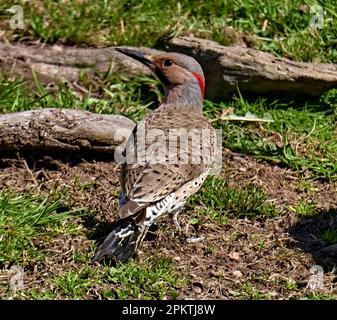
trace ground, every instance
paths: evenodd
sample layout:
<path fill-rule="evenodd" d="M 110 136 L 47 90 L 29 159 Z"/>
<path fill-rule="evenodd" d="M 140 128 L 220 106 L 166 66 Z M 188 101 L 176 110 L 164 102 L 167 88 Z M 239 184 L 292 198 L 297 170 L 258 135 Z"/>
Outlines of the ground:
<path fill-rule="evenodd" d="M 117 275 L 115 281 L 105 274 L 112 273 L 113 267 L 88 266 L 88 261 L 93 254 L 93 244 L 109 232 L 109 223 L 116 217 L 118 205 L 118 168 L 111 162 L 93 160 L 89 161 L 78 160 L 71 164 L 64 161 L 38 158 L 28 164 L 25 159 L 1 159 L 0 187 L 18 192 L 32 192 L 48 196 L 53 191 L 67 189 L 72 209 L 85 207 L 92 214 L 71 218 L 71 227 L 67 220 L 59 225 L 56 234 L 46 243 L 37 240 L 46 255 L 41 261 L 27 266 L 25 277 L 26 289 L 18 298 L 84 298 L 89 299 L 124 296 L 115 289 L 124 290 L 126 297 L 137 298 L 149 295 L 153 298 L 175 298 L 222 299 L 245 298 L 261 299 L 265 298 L 282 299 L 310 297 L 335 297 L 336 291 L 335 275 L 332 269 L 333 263 L 330 258 L 318 256 L 319 248 L 325 246 L 318 239 L 327 228 L 335 228 L 337 221 L 334 213 L 337 206 L 335 184 L 316 182 L 312 183 L 312 192 L 296 191 L 301 188 L 301 179 L 291 170 L 271 165 L 264 161 L 258 161 L 247 156 L 239 157 L 224 152 L 224 169 L 220 176 L 231 181 L 232 187 L 244 188 L 252 183 L 263 188 L 268 196 L 266 201 L 287 207 L 296 207 L 299 199 L 305 198 L 316 203 L 317 213 L 312 219 L 303 219 L 288 211 L 275 218 L 257 220 L 230 218 L 225 222 L 217 222 L 208 216 L 201 214 L 203 203 L 184 211 L 179 218 L 188 236 L 203 236 L 205 240 L 198 243 L 187 243 L 185 237 L 177 233 L 170 219 L 164 217 L 148 236 L 136 262 L 130 263 L 129 268 L 160 268 L 170 268 L 169 279 L 159 277 L 161 281 L 168 281 L 167 287 L 160 292 L 142 293 L 147 288 L 128 288 L 129 282 L 140 283 L 136 279 L 126 280 Z M 316 264 L 323 264 L 326 269 L 324 281 L 325 289 L 315 295 L 305 290 L 310 276 L 310 267 Z M 5 297 L 9 297 L 5 280 L 0 287 L 0 293 Z M 154 257 L 165 264 L 158 267 Z"/>
<path fill-rule="evenodd" d="M 189 299 L 337 299 L 335 267 L 337 236 L 337 129 L 337 90 L 333 89 L 315 100 L 304 97 L 299 99 L 254 97 L 242 96 L 240 91 L 224 102 L 205 101 L 204 114 L 216 128 L 222 129 L 222 170 L 218 176 L 209 177 L 201 191 L 191 198 L 179 217 L 184 233 L 178 233 L 169 217 L 162 217 L 149 233 L 137 257 L 125 264 L 89 264 L 97 246 L 109 232 L 118 212 L 119 168 L 107 157 L 70 154 L 20 153 L 12 154 L 0 153 L 0 297 L 7 299 Z M 191 7 L 183 0 L 179 6 L 174 0 L 163 7 L 161 0 L 135 5 L 131 1 L 107 2 L 70 0 L 62 2 L 62 7 L 52 1 L 21 2 L 29 13 L 25 30 L 15 32 L 7 27 L 8 13 L 0 13 L 0 25 L 4 30 L 0 35 L 3 41 L 40 42 L 98 46 L 119 44 L 161 46 L 166 36 L 189 34 L 213 39 L 223 44 L 235 42 L 296 60 L 320 62 L 336 62 L 336 14 L 332 1 L 322 1 L 325 11 L 325 24 L 322 30 L 308 29 L 311 1 L 263 1 L 258 4 L 254 1 L 238 1 L 231 5 L 221 1 L 215 3 L 215 9 L 207 5 Z M 99 75 L 96 83 L 79 82 L 88 93 L 79 92 L 69 83 L 56 83 L 52 92 L 49 84 L 37 81 L 24 81 L 3 73 L 0 77 L 0 113 L 47 107 L 73 107 L 100 113 L 119 113 L 138 121 L 160 103 L 162 95 L 158 81 L 145 77 L 129 79 L 122 75 Z M 275 122 L 263 123 L 228 122 L 221 120 L 222 113 L 230 109 L 241 116 L 248 112 L 261 116 L 268 112 Z M 324 268 L 324 289 L 311 290 L 308 286 L 313 264 Z M 15 291 L 10 285 L 12 265 L 24 267 L 24 289 Z M 187 237 L 205 237 L 202 242 L 188 243 Z M 170 14 L 173 5 L 181 14 Z M 7 8 L 11 1 L 5 1 L 0 8 Z M 226 18 L 219 12 L 225 10 Z"/>

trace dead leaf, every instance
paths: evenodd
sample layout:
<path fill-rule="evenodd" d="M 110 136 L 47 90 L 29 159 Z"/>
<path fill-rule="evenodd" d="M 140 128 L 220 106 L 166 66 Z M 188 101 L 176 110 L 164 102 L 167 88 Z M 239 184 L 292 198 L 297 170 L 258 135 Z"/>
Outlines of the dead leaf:
<path fill-rule="evenodd" d="M 195 293 L 199 294 L 202 293 L 203 289 L 203 285 L 199 282 L 195 282 L 193 283 L 192 284 L 192 289 Z"/>
<path fill-rule="evenodd" d="M 236 270 L 232 272 L 233 276 L 235 276 L 237 278 L 241 278 L 243 275 L 241 271 L 237 270 Z"/>
<path fill-rule="evenodd" d="M 234 108 L 230 107 L 222 110 L 222 115 L 224 115 L 233 114 L 234 112 Z"/>
<path fill-rule="evenodd" d="M 233 252 L 229 254 L 229 258 L 233 260 L 237 260 L 236 261 L 240 260 L 240 256 L 237 252 Z"/>

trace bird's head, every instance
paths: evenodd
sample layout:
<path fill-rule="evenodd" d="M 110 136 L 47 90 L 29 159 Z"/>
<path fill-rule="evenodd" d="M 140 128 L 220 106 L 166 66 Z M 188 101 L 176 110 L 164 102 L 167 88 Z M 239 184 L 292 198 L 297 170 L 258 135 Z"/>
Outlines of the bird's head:
<path fill-rule="evenodd" d="M 200 102 L 203 100 L 205 87 L 205 78 L 201 67 L 195 59 L 189 56 L 183 54 L 170 52 L 157 54 L 148 55 L 135 50 L 132 50 L 124 48 L 116 48 L 116 50 L 143 63 L 145 65 L 155 74 L 164 86 L 167 99 L 171 95 L 176 98 L 186 98 L 191 99 L 190 96 Z"/>

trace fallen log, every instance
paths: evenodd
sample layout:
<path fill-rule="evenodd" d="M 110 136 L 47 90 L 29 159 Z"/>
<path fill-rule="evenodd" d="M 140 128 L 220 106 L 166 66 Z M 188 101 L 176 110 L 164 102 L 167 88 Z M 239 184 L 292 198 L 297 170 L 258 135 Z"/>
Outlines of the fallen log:
<path fill-rule="evenodd" d="M 133 121 L 123 116 L 115 115 L 97 114 L 79 110 L 69 109 L 39 109 L 35 110 L 0 115 L 0 152 L 13 151 L 31 151 L 54 152 L 75 152 L 90 151 L 108 154 L 112 154 L 118 146 L 123 146 L 135 125 Z"/>
<path fill-rule="evenodd" d="M 196 38 L 185 37 L 172 39 L 167 46 L 168 51 L 175 51 L 191 55 L 199 61 L 205 71 L 206 79 L 206 98 L 213 100 L 219 100 L 226 97 L 239 89 L 243 93 L 247 93 L 260 95 L 287 96 L 291 97 L 300 95 L 319 96 L 328 89 L 337 87 L 337 64 L 320 64 L 296 62 L 283 58 L 278 58 L 270 54 L 239 46 L 222 46 L 215 42 Z M 140 63 L 116 51 L 114 47 L 102 48 L 78 48 L 55 45 L 42 47 L 0 43 L 0 68 L 7 70 L 13 70 L 14 74 L 31 79 L 31 69 L 35 70 L 43 82 L 52 82 L 58 79 L 72 81 L 77 81 L 82 71 L 92 75 L 97 71 L 101 72 L 116 71 L 121 69 L 131 75 L 143 74 L 150 75 L 150 71 Z M 150 54 L 160 52 L 157 50 L 142 47 L 137 49 Z"/>
<path fill-rule="evenodd" d="M 40 47 L 35 45 L 30 46 L 18 44 L 0 43 L 0 68 L 6 71 L 12 71 L 14 75 L 21 76 L 26 79 L 32 79 L 31 71 L 32 69 L 38 74 L 39 78 L 43 82 L 48 82 L 58 80 L 77 81 L 82 73 L 92 75 L 98 72 L 107 72 L 111 70 L 119 71 L 121 69 L 131 75 L 135 75 L 142 74 L 151 75 L 150 70 L 140 63 L 116 51 L 114 47 L 100 48 L 86 48 L 70 47 L 57 45 Z M 160 51 L 153 49 L 142 48 L 143 52 L 155 53 Z"/>
<path fill-rule="evenodd" d="M 275 57 L 271 54 L 244 47 L 235 45 L 231 46 L 222 46 L 213 41 L 191 38 L 174 38 L 169 45 L 170 50 L 176 51 L 190 55 L 196 58 L 201 64 L 206 74 L 207 92 L 207 96 L 215 100 L 221 99 L 226 93 L 236 92 L 238 87 L 241 92 L 247 92 L 252 94 L 280 96 L 285 97 L 304 95 L 313 96 L 319 96 L 330 88 L 337 88 L 337 64 L 323 64 L 296 62 L 288 59 Z"/>

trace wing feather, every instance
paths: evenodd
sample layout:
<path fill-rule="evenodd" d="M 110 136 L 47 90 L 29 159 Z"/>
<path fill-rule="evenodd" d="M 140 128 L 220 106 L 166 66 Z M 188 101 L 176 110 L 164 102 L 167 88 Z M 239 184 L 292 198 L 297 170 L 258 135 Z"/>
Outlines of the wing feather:
<path fill-rule="evenodd" d="M 214 148 L 215 132 L 213 128 L 203 116 L 201 112 L 192 112 L 190 107 L 181 107 L 177 111 L 177 106 L 171 105 L 163 105 L 154 111 L 146 118 L 138 124 L 133 133 L 133 137 L 129 139 L 125 151 L 125 155 L 135 155 L 134 159 L 135 163 L 126 163 L 122 166 L 121 179 L 122 189 L 126 197 L 127 203 L 120 209 L 120 215 L 122 218 L 134 215 L 149 204 L 159 201 L 182 186 L 187 182 L 199 176 L 206 171 L 210 167 L 201 160 L 200 163 L 191 163 L 191 157 L 194 150 L 190 143 L 184 153 L 179 154 L 187 157 L 187 163 L 171 163 L 169 160 L 172 155 L 167 152 L 159 162 L 152 163 L 151 159 L 155 156 L 153 151 L 146 155 L 145 163 L 139 160 L 137 148 L 142 144 L 147 151 L 154 142 L 144 137 L 144 132 L 148 133 L 151 130 L 160 130 L 165 137 L 166 149 L 168 145 L 169 130 L 176 129 L 190 130 L 193 129 L 211 129 L 211 155 L 215 153 Z M 180 146 L 178 142 L 178 152 Z M 162 148 L 163 141 L 160 143 Z"/>

